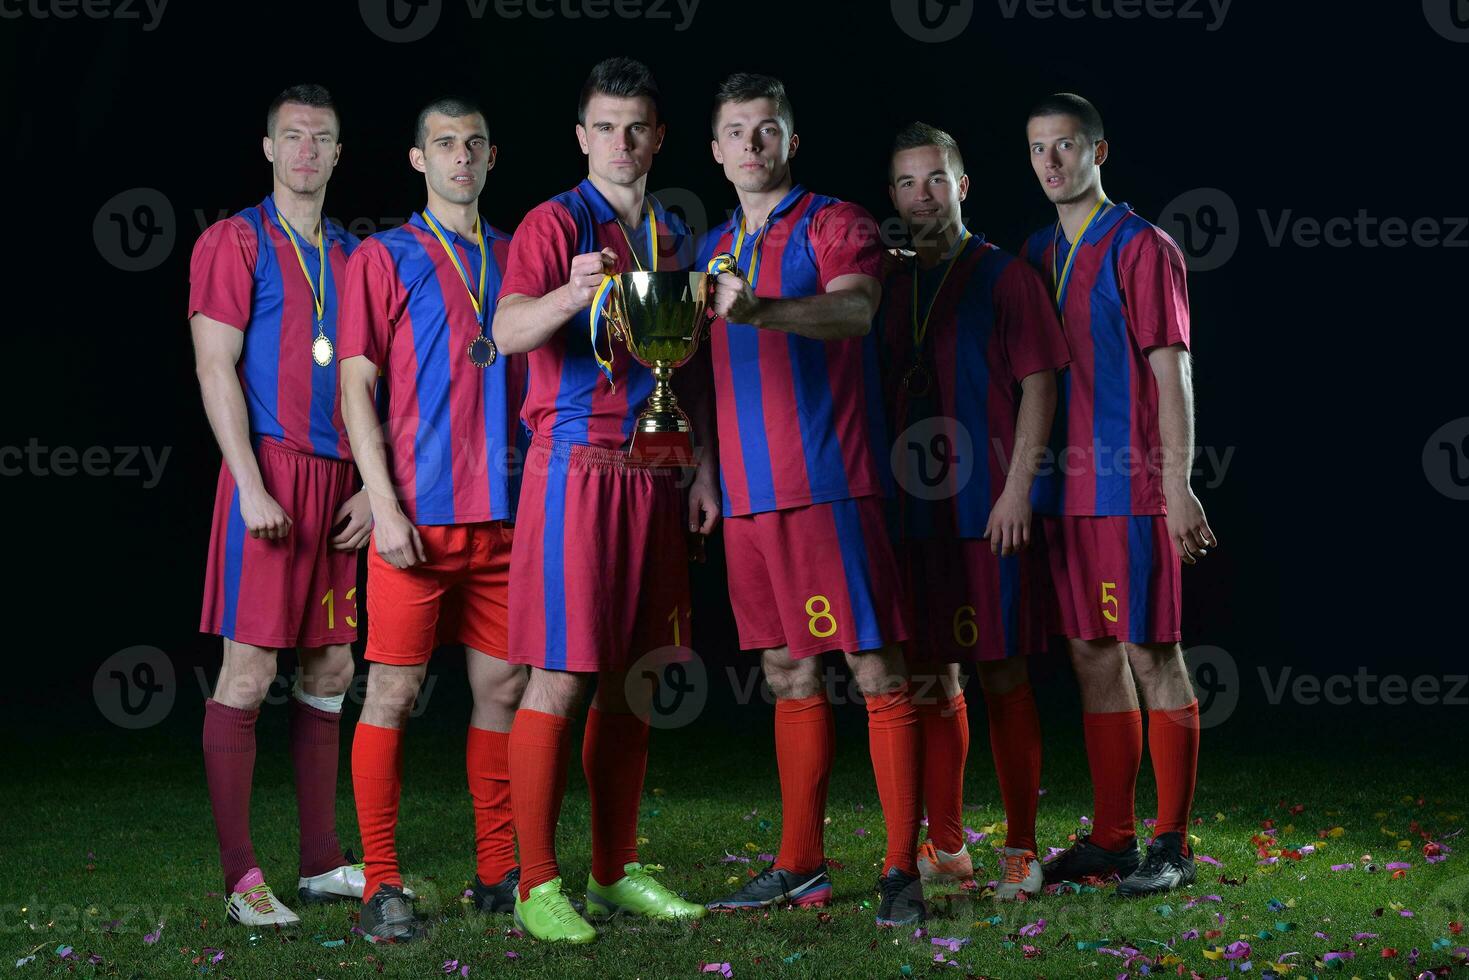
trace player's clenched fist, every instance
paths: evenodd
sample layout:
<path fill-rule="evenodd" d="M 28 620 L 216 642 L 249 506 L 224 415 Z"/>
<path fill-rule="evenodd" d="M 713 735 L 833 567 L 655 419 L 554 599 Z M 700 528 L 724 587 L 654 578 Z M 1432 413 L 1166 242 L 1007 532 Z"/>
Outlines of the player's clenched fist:
<path fill-rule="evenodd" d="M 738 323 L 748 323 L 753 316 L 758 300 L 748 282 L 741 276 L 731 273 L 723 273 L 716 278 L 713 302 L 715 313 L 728 321 Z"/>
<path fill-rule="evenodd" d="M 427 560 L 420 534 L 411 521 L 400 510 L 390 514 L 375 515 L 374 542 L 379 554 L 392 566 L 399 569 L 405 569 Z"/>
<path fill-rule="evenodd" d="M 591 305 L 596 291 L 602 283 L 604 276 L 616 268 L 617 256 L 611 249 L 605 248 L 598 252 L 579 254 L 572 258 L 567 286 L 571 306 L 575 309 L 581 309 Z"/>
<path fill-rule="evenodd" d="M 292 520 L 269 494 L 262 490 L 255 494 L 246 495 L 242 493 L 240 505 L 241 517 L 251 538 L 270 540 L 283 539 L 289 532 Z"/>

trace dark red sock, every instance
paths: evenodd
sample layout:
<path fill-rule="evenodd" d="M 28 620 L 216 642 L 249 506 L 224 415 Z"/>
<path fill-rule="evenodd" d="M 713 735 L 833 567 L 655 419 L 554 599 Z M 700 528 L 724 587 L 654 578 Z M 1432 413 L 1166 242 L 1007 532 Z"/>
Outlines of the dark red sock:
<path fill-rule="evenodd" d="M 1135 787 L 1142 756 L 1142 728 L 1141 711 L 1135 709 L 1128 711 L 1084 714 L 1085 740 L 1094 796 L 1092 842 L 1106 850 L 1116 850 L 1136 837 L 1136 824 L 1134 808 Z"/>
<path fill-rule="evenodd" d="M 516 865 L 513 817 L 510 792 L 509 733 L 492 731 L 471 726 L 467 729 L 466 764 L 469 791 L 473 802 L 476 846 L 476 873 L 483 884 L 492 885 L 502 880 Z"/>
<path fill-rule="evenodd" d="M 918 717 L 906 683 L 897 690 L 886 694 L 865 696 L 868 719 L 870 751 L 887 833 L 887 851 L 884 861 L 884 871 L 895 867 L 906 874 L 917 876 L 916 854 L 920 808 L 920 730 Z"/>
<path fill-rule="evenodd" d="M 824 862 L 824 823 L 826 799 L 835 740 L 833 714 L 825 693 L 801 699 L 777 699 L 775 709 L 775 742 L 782 802 L 782 821 L 781 840 L 776 866 L 792 872 L 812 872 Z"/>
<path fill-rule="evenodd" d="M 1188 853 L 1188 827 L 1196 781 L 1200 729 L 1199 724 L 1198 704 L 1196 700 L 1183 708 L 1171 710 L 1149 710 L 1148 744 L 1157 787 L 1158 807 L 1155 835 L 1170 832 L 1182 832 L 1185 853 Z"/>
<path fill-rule="evenodd" d="M 962 804 L 964 775 L 969 741 L 967 703 L 961 691 L 952 698 L 926 702 L 917 706 L 921 731 L 923 803 L 928 822 L 927 838 L 939 849 L 949 853 L 956 853 L 963 846 Z"/>
<path fill-rule="evenodd" d="M 355 802 L 365 865 L 364 901 L 370 898 L 381 884 L 402 885 L 395 844 L 395 834 L 401 791 L 403 733 L 401 729 L 386 728 L 359 722 L 354 733 L 351 762 Z"/>
<path fill-rule="evenodd" d="M 207 783 L 218 839 L 226 894 L 231 892 L 236 882 L 257 865 L 250 837 L 249 814 L 253 769 L 256 754 L 255 725 L 259 712 L 230 707 L 208 698 L 206 706 L 202 740 Z"/>
<path fill-rule="evenodd" d="M 985 692 L 991 746 L 1007 822 L 1006 847 L 1036 851 L 1035 825 L 1040 783 L 1041 747 L 1039 718 L 1032 688 L 1028 682 L 1006 693 L 995 695 Z"/>
<path fill-rule="evenodd" d="M 555 834 L 566 783 L 570 741 L 569 718 L 522 708 L 516 712 L 509 738 L 511 798 L 521 855 L 520 897 L 528 898 L 531 889 L 559 876 L 555 848 Z"/>
<path fill-rule="evenodd" d="M 637 861 L 637 818 L 647 759 L 649 726 L 634 714 L 605 712 L 594 706 L 589 710 L 584 739 L 582 760 L 591 803 L 592 849 L 592 875 L 600 885 L 611 885 L 625 876 L 624 865 Z"/>
<path fill-rule="evenodd" d="M 340 749 L 340 712 L 329 712 L 305 703 L 294 697 L 289 697 L 290 749 L 295 777 L 300 836 L 300 876 L 308 877 L 329 872 L 346 862 L 336 830 L 336 796 Z"/>

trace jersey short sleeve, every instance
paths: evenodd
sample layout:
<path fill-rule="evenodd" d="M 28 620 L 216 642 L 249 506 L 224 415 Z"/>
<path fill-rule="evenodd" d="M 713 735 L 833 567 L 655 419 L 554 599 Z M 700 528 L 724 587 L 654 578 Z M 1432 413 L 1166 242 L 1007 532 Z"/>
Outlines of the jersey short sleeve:
<path fill-rule="evenodd" d="M 191 255 L 190 274 L 189 316 L 199 313 L 244 331 L 250 322 L 258 243 L 252 229 L 242 220 L 231 218 L 213 223 L 198 239 Z"/>

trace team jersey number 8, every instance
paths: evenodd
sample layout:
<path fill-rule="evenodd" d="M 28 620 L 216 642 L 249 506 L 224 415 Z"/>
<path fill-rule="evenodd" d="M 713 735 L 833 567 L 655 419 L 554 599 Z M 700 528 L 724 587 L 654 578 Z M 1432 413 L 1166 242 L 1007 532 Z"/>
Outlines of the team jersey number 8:
<path fill-rule="evenodd" d="M 832 614 L 829 599 L 824 595 L 813 595 L 805 602 L 805 611 L 808 616 L 808 628 L 812 636 L 819 638 L 826 638 L 835 634 L 838 629 L 837 621 Z"/>

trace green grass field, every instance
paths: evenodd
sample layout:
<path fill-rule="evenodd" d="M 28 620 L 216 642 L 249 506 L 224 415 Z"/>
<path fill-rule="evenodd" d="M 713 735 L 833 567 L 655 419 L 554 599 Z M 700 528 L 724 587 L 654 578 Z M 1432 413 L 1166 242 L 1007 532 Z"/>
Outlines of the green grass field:
<path fill-rule="evenodd" d="M 61 974 L 162 977 L 388 976 L 683 977 L 747 977 L 1048 976 L 1234 975 L 1248 967 L 1251 975 L 1411 977 L 1435 967 L 1461 972 L 1469 881 L 1457 833 L 1468 810 L 1462 769 L 1403 743 L 1454 744 L 1448 722 L 1439 737 L 1410 715 L 1235 718 L 1206 734 L 1195 814 L 1196 851 L 1219 862 L 1201 865 L 1198 886 L 1160 900 L 1124 903 L 1102 888 L 1000 908 L 972 893 L 937 899 L 925 933 L 876 929 L 872 894 L 884 837 L 859 709 L 840 709 L 839 755 L 830 795 L 826 851 L 835 864 L 836 903 L 829 909 L 712 916 L 691 927 L 616 921 L 589 948 L 552 948 L 515 933 L 508 917 L 474 914 L 460 899 L 471 864 L 471 817 L 462 767 L 464 702 L 448 672 L 430 709 L 409 731 L 399 848 L 405 873 L 433 924 L 428 940 L 404 947 L 373 946 L 354 933 L 354 907 L 299 908 L 304 926 L 296 935 L 246 930 L 226 924 L 198 741 L 199 707 L 182 699 L 166 723 L 138 734 L 103 728 L 10 740 L 9 817 L 0 828 L 0 973 L 23 977 Z M 693 899 L 723 893 L 778 846 L 779 813 L 768 706 L 719 708 L 683 730 L 655 732 L 640 824 L 645 862 L 664 865 L 663 880 Z M 296 824 L 283 710 L 266 708 L 260 727 L 253 814 L 256 850 L 267 877 L 288 901 L 294 898 Z M 1062 845 L 1091 805 L 1074 706 L 1041 691 L 1046 740 L 1040 831 L 1041 845 Z M 978 831 L 1002 820 L 981 712 L 975 710 L 966 824 Z M 587 800 L 579 769 L 572 778 L 559 830 L 563 875 L 576 888 L 587 875 Z M 356 842 L 344 745 L 339 820 L 344 842 Z M 1286 856 L 1261 866 L 1255 842 L 1269 821 Z M 1152 783 L 1146 760 L 1139 787 L 1139 815 L 1152 815 Z M 1430 839 L 1444 845 L 1448 858 L 1429 864 L 1423 846 Z M 993 870 L 994 832 L 973 851 Z M 1359 867 L 1367 854 L 1382 870 L 1370 874 Z"/>

